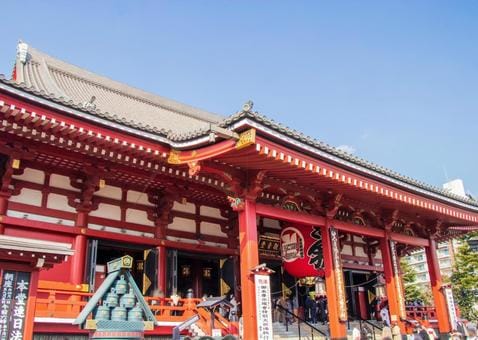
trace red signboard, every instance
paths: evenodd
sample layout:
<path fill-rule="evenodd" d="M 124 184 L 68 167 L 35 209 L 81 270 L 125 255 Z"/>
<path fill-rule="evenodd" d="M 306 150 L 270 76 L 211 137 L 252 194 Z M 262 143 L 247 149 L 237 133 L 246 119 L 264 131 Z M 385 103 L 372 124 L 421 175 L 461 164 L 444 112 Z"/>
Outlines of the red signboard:
<path fill-rule="evenodd" d="M 281 245 L 281 255 L 283 262 L 284 269 L 291 275 L 295 277 L 324 276 L 323 265 L 323 257 L 321 227 L 315 227 L 296 225 L 287 227 L 282 230 L 280 239 Z"/>

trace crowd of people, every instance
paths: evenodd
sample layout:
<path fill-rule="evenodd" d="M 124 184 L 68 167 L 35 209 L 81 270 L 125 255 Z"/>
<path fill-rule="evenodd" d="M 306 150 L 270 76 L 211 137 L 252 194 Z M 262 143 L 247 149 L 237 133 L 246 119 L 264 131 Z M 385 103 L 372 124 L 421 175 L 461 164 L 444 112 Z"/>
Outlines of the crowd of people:
<path fill-rule="evenodd" d="M 273 321 L 283 323 L 284 325 L 288 325 L 294 322 L 294 315 L 298 315 L 298 300 L 293 296 L 289 295 L 287 296 L 281 295 L 281 296 L 273 300 Z M 315 324 L 321 321 L 324 325 L 327 321 L 327 297 L 324 295 L 315 295 L 313 298 L 311 295 L 307 295 L 303 303 L 303 309 L 304 313 L 303 318 L 308 322 Z"/>

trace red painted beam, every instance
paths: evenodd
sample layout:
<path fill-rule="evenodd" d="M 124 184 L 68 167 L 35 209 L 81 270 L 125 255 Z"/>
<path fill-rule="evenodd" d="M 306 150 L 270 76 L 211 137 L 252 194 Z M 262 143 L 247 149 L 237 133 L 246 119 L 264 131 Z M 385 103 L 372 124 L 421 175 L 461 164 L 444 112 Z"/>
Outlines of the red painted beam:
<path fill-rule="evenodd" d="M 350 223 L 337 220 L 330 220 L 330 224 L 340 231 L 347 232 L 353 234 L 377 238 L 383 238 L 385 234 L 384 230 Z"/>
<path fill-rule="evenodd" d="M 396 233 L 391 233 L 390 236 L 391 239 L 399 243 L 421 247 L 427 247 L 430 245 L 429 240 L 422 238 Z"/>
<path fill-rule="evenodd" d="M 198 244 L 183 243 L 174 241 L 166 240 L 162 240 L 159 244 L 168 248 L 172 248 L 180 250 L 185 250 L 190 251 L 210 254 L 227 255 L 238 255 L 239 253 L 237 249 L 225 248 L 215 247 Z"/>
<path fill-rule="evenodd" d="M 309 225 L 318 226 L 325 225 L 325 217 L 316 215 L 312 215 L 296 212 L 286 210 L 268 205 L 258 203 L 256 206 L 256 213 L 261 216 L 285 221 L 295 223 Z"/>
<path fill-rule="evenodd" d="M 384 271 L 383 267 L 374 266 L 368 265 L 355 264 L 351 263 L 346 263 L 342 262 L 342 265 L 343 269 L 351 269 L 368 271 L 377 272 L 382 272 Z"/>

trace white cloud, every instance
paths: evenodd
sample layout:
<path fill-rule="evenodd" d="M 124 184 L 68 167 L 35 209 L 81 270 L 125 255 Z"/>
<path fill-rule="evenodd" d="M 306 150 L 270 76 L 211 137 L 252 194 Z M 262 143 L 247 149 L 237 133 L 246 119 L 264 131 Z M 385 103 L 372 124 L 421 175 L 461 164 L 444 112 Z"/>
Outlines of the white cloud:
<path fill-rule="evenodd" d="M 341 145 L 336 148 L 342 151 L 350 154 L 354 154 L 356 150 L 353 146 L 347 145 Z"/>

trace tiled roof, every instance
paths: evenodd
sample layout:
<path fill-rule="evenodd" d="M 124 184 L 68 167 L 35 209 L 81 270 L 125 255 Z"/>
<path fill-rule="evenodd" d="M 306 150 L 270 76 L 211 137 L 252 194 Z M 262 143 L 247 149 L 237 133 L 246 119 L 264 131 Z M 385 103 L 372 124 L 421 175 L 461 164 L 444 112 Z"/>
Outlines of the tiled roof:
<path fill-rule="evenodd" d="M 220 116 L 156 95 L 135 88 L 95 74 L 52 57 L 29 46 L 24 43 L 20 43 L 18 48 L 15 66 L 16 82 L 35 92 L 41 92 L 52 97 L 79 107 L 85 107 L 92 113 L 107 117 L 127 125 L 154 132 L 165 131 L 176 134 L 182 134 L 192 130 L 197 130 L 208 128 L 211 123 L 216 123 L 222 120 Z M 95 99 L 90 103 L 94 95 Z"/>
<path fill-rule="evenodd" d="M 478 201 L 470 198 L 453 194 L 446 190 L 430 185 L 407 176 L 402 175 L 397 172 L 378 165 L 355 156 L 304 134 L 296 130 L 287 127 L 257 112 L 247 111 L 242 110 L 222 121 L 219 126 L 226 128 L 239 121 L 247 118 L 295 140 L 303 143 L 314 148 L 336 157 L 339 159 L 397 180 L 415 187 L 466 203 L 474 206 L 478 206 Z"/>
<path fill-rule="evenodd" d="M 47 99 L 111 121 L 165 137 L 172 142 L 186 142 L 208 135 L 212 130 L 212 125 L 228 129 L 241 120 L 248 119 L 256 122 L 274 131 L 334 157 L 341 163 L 348 167 L 352 166 L 356 171 L 358 167 L 376 174 L 382 175 L 408 185 L 477 207 L 478 201 L 453 194 L 445 190 L 429 185 L 380 166 L 345 152 L 274 121 L 263 115 L 247 109 L 225 118 L 181 104 L 171 100 L 142 91 L 97 75 L 58 60 L 29 47 L 23 61 L 21 53 L 17 53 L 16 68 L 17 82 L 7 80 L 0 75 L 0 82 Z M 94 102 L 96 108 L 82 104 L 90 100 L 92 94 L 97 98 Z"/>

